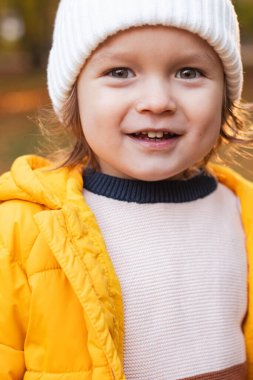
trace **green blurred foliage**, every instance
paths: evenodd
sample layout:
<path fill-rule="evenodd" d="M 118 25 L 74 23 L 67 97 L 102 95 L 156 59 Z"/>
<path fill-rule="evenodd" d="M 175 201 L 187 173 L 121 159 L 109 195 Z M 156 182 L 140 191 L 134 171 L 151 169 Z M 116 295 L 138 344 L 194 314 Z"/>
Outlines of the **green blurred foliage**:
<path fill-rule="evenodd" d="M 11 0 L 16 8 L 22 16 L 25 24 L 26 30 L 22 43 L 25 48 L 26 49 L 31 52 L 32 58 L 32 63 L 34 67 L 41 67 L 47 58 L 48 50 L 51 40 L 52 29 L 54 14 L 54 10 L 56 5 L 59 1 L 47 0 L 40 1 L 28 0 Z"/>
<path fill-rule="evenodd" d="M 47 59 L 48 51 L 51 44 L 53 26 L 56 9 L 59 2 L 58 0 L 45 0 L 41 1 L 37 0 L 2 0 L 0 4 L 0 12 L 9 11 L 15 11 L 20 16 L 24 23 L 25 27 L 25 33 L 22 39 L 13 44 L 13 49 L 20 49 L 29 52 L 31 55 L 31 63 L 34 68 L 38 68 L 42 67 Z"/>
<path fill-rule="evenodd" d="M 242 38 L 243 41 L 248 42 L 253 42 L 253 0 L 236 0 L 238 1 L 234 1 L 234 3 L 238 16 L 240 23 Z"/>

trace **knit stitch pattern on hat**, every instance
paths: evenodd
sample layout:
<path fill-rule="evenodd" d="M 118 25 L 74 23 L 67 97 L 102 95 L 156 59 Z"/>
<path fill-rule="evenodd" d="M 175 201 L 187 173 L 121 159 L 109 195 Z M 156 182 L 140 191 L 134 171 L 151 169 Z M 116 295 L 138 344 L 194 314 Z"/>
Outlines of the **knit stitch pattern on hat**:
<path fill-rule="evenodd" d="M 53 37 L 53 42 L 49 57 L 48 70 L 48 87 L 53 106 L 57 115 L 61 117 L 63 107 L 86 60 L 97 47 L 110 36 L 128 28 L 146 25 L 160 25 L 176 27 L 195 33 L 208 42 L 214 49 L 222 61 L 226 78 L 229 96 L 232 102 L 240 99 L 242 90 L 243 74 L 240 47 L 240 38 L 238 20 L 233 6 L 230 0 L 96 0 L 61 0 L 57 12 Z"/>

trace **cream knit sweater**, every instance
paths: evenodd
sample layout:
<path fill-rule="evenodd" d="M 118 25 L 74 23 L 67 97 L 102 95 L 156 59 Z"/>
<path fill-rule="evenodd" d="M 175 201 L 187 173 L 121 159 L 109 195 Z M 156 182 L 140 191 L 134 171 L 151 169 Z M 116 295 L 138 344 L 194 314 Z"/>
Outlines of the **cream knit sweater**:
<path fill-rule="evenodd" d="M 85 199 L 93 211 L 103 234 L 108 250 L 121 284 L 123 294 L 125 326 L 124 365 L 127 380 L 164 380 L 193 379 L 196 375 L 200 379 L 244 379 L 245 348 L 241 325 L 247 306 L 247 269 L 246 254 L 238 200 L 230 190 L 219 184 L 216 190 L 203 198 L 182 203 L 156 203 L 140 204 L 115 199 L 84 190 Z"/>

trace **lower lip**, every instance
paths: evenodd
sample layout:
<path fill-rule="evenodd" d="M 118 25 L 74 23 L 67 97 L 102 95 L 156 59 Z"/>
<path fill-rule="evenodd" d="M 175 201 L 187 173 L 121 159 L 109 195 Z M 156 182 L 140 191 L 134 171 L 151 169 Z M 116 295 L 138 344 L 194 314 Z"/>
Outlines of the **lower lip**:
<path fill-rule="evenodd" d="M 177 143 L 180 137 L 180 136 L 169 139 L 159 140 L 161 141 L 157 140 L 146 139 L 136 138 L 132 136 L 128 136 L 130 139 L 139 145 L 143 146 L 149 149 L 154 150 L 160 151 L 161 150 L 165 150 L 172 147 L 173 146 Z"/>

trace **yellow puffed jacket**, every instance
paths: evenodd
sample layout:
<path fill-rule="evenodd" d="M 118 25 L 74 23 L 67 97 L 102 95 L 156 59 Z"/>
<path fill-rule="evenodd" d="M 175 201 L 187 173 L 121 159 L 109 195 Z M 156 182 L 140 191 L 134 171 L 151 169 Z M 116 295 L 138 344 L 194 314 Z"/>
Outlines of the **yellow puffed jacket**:
<path fill-rule="evenodd" d="M 66 168 L 50 171 L 43 169 L 48 164 L 43 158 L 28 156 L 17 159 L 10 172 L 3 175 L 0 180 L 0 380 L 125 380 L 123 370 L 123 305 L 120 285 L 105 246 L 103 238 L 93 215 L 84 200 L 82 193 L 83 186 L 80 166 L 73 169 Z M 253 185 L 228 169 L 214 168 L 218 179 L 229 187 L 240 197 L 242 210 L 242 219 L 246 233 L 249 269 L 249 305 L 244 327 L 249 367 L 248 379 L 253 380 Z"/>

